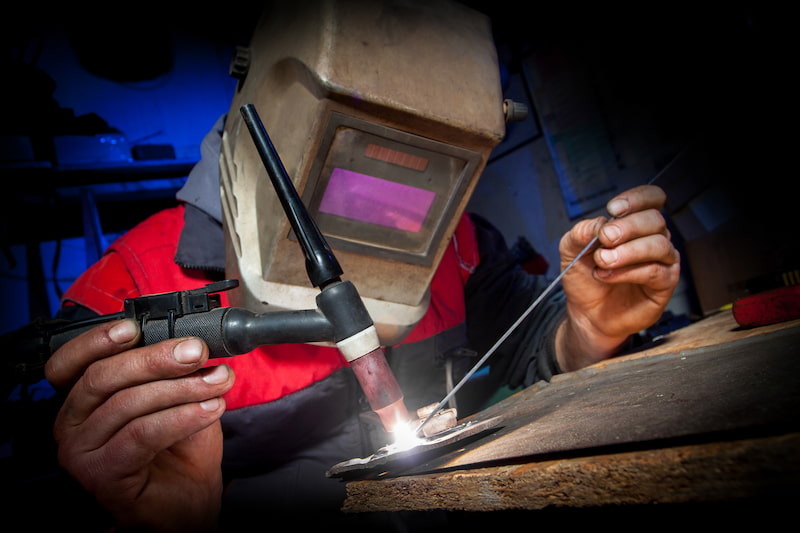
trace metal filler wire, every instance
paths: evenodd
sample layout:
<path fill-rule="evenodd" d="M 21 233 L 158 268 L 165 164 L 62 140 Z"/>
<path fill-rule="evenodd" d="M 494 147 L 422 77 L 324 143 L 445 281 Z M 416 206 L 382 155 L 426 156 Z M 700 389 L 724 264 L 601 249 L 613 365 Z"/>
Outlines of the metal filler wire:
<path fill-rule="evenodd" d="M 598 241 L 599 235 L 596 235 L 560 273 L 530 305 L 467 373 L 446 395 L 428 415 L 425 419 L 416 429 L 414 433 L 418 434 L 422 429 L 447 403 L 471 377 L 489 358 L 554 288 L 563 277 Z M 686 146 L 672 158 L 646 185 L 651 185 L 670 168 L 675 161 L 687 150 Z M 612 217 L 609 221 L 617 219 Z"/>

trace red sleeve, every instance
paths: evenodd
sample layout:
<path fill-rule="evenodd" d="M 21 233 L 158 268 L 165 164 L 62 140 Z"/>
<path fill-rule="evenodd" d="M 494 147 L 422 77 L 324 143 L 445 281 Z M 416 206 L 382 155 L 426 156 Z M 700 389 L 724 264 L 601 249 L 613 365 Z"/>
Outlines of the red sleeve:
<path fill-rule="evenodd" d="M 481 261 L 474 224 L 466 213 L 462 217 L 432 279 L 430 287 L 431 297 L 428 309 L 422 319 L 403 342 L 408 343 L 420 341 L 457 325 L 466 319 L 464 287 L 472 273 Z"/>
<path fill-rule="evenodd" d="M 140 292 L 123 262 L 117 253 L 111 251 L 105 255 L 76 279 L 62 297 L 62 306 L 80 304 L 99 314 L 108 314 L 122 311 L 125 298 L 140 297 Z"/>

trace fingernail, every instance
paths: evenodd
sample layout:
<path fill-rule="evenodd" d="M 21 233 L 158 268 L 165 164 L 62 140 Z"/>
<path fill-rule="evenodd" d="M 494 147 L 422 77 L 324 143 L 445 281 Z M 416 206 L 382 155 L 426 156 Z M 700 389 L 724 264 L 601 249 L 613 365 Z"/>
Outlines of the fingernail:
<path fill-rule="evenodd" d="M 225 382 L 228 378 L 228 368 L 224 365 L 218 365 L 210 372 L 204 375 L 203 374 L 203 379 L 206 383 L 213 384 L 220 384 Z"/>
<path fill-rule="evenodd" d="M 205 401 L 200 402 L 200 406 L 205 410 L 210 412 L 215 411 L 219 408 L 220 404 L 220 398 L 213 398 Z"/>
<path fill-rule="evenodd" d="M 614 270 L 599 268 L 594 269 L 595 276 L 599 277 L 597 278 L 605 279 L 610 277 L 613 271 Z"/>
<path fill-rule="evenodd" d="M 175 346 L 173 353 L 174 357 L 178 362 L 186 364 L 190 363 L 194 363 L 200 360 L 202 353 L 202 345 L 198 339 L 186 339 Z"/>
<path fill-rule="evenodd" d="M 602 249 L 600 252 L 600 256 L 603 261 L 606 265 L 613 265 L 618 259 L 618 253 L 616 250 Z"/>
<path fill-rule="evenodd" d="M 619 217 L 625 214 L 628 210 L 630 206 L 628 201 L 624 199 L 615 199 L 609 203 L 608 208 L 609 214 L 615 217 Z"/>
<path fill-rule="evenodd" d="M 621 232 L 619 228 L 615 225 L 611 224 L 612 225 L 606 225 L 602 230 L 606 239 L 612 243 L 615 243 L 621 236 Z"/>
<path fill-rule="evenodd" d="M 131 341 L 137 336 L 137 328 L 136 323 L 131 320 L 123 320 L 109 329 L 108 334 L 112 341 L 118 344 L 123 344 Z"/>

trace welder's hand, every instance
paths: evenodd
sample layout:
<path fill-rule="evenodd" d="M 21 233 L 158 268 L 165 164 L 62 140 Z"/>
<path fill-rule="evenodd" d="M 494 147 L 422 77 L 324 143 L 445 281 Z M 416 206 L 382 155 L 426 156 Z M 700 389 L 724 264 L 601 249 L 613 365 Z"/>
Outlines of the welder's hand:
<path fill-rule="evenodd" d="M 140 526 L 147 531 L 194 531 L 214 528 L 221 504 L 222 481 L 221 472 L 222 437 L 219 419 L 226 407 L 221 395 L 233 385 L 233 372 L 226 366 L 202 368 L 208 357 L 207 345 L 196 339 L 170 339 L 151 346 L 136 347 L 141 332 L 134 320 L 121 320 L 98 326 L 65 344 L 49 360 L 45 371 L 47 379 L 57 388 L 70 390 L 56 419 L 54 433 L 58 446 L 58 462 L 91 493 L 115 518 L 119 527 Z"/>
<path fill-rule="evenodd" d="M 614 218 L 608 221 L 605 217 L 578 222 L 560 241 L 561 269 L 566 268 L 587 244 L 598 234 L 600 240 L 561 278 L 567 298 L 568 318 L 559 330 L 556 344 L 559 364 L 564 371 L 574 370 L 614 355 L 630 335 L 647 328 L 659 319 L 670 299 L 680 277 L 680 255 L 673 245 L 664 219 L 660 211 L 667 199 L 662 189 L 646 184 L 621 193 L 607 204 L 608 213 Z"/>

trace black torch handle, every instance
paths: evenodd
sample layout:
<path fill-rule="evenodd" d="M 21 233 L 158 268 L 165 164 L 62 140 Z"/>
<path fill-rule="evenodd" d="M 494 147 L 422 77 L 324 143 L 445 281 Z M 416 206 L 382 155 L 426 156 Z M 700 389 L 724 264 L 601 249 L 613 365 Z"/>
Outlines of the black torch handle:
<path fill-rule="evenodd" d="M 302 202 L 277 153 L 252 103 L 246 104 L 239 108 L 282 205 L 305 256 L 307 274 L 313 286 L 323 288 L 332 282 L 337 281 L 343 272 L 330 247 Z"/>

